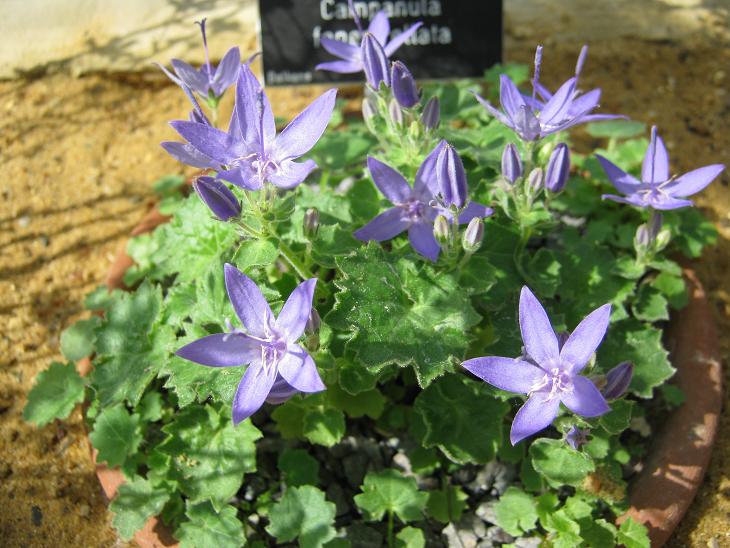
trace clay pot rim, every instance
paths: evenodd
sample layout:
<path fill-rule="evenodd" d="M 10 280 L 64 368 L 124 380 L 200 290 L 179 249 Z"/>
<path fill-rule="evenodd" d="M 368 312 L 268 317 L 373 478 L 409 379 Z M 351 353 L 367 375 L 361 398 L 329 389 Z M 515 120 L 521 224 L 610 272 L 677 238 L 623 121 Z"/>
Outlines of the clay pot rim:
<path fill-rule="evenodd" d="M 670 361 L 677 370 L 674 380 L 687 396 L 686 402 L 671 413 L 663 428 L 653 439 L 644 469 L 630 483 L 629 510 L 617 519 L 618 524 L 630 517 L 648 527 L 652 547 L 660 547 L 667 541 L 676 528 L 694 499 L 706 472 L 717 433 L 722 401 L 722 375 L 716 324 L 711 306 L 702 285 L 691 267 L 684 267 L 683 272 L 688 290 L 689 301 L 686 307 L 672 316 L 668 339 L 674 343 Z M 141 548 L 157 548 L 179 546 L 168 528 L 154 515 L 133 538 Z M 126 239 L 120 246 L 106 277 L 105 285 L 110 289 L 126 289 L 123 280 L 124 273 L 134 263 L 126 253 Z M 100 483 L 108 499 L 112 499 L 124 479 L 122 471 L 96 463 L 96 451 L 92 450 L 92 456 Z M 161 214 L 155 205 L 131 232 L 130 237 L 149 232 L 171 218 Z M 83 375 L 91 369 L 89 359 L 78 365 Z"/>

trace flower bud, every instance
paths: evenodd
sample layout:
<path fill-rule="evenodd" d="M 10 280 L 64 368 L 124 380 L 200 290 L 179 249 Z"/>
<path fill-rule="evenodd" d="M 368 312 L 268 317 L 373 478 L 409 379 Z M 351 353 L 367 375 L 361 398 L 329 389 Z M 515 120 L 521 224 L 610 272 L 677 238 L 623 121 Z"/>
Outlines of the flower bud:
<path fill-rule="evenodd" d="M 522 175 L 522 164 L 520 156 L 515 145 L 510 143 L 504 147 L 502 155 L 501 164 L 502 174 L 504 178 L 512 184 Z"/>
<path fill-rule="evenodd" d="M 630 362 L 623 362 L 610 370 L 606 375 L 606 383 L 601 390 L 604 397 L 611 400 L 621 397 L 627 390 L 631 381 L 633 373 L 633 364 Z"/>
<path fill-rule="evenodd" d="M 363 119 L 366 124 L 376 117 L 378 115 L 378 111 L 377 104 L 375 104 L 375 100 L 370 94 L 366 93 L 363 99 L 362 104 L 362 111 Z"/>
<path fill-rule="evenodd" d="M 305 325 L 305 334 L 314 334 L 319 332 L 321 325 L 321 318 L 316 309 L 312 307 L 310 314 Z"/>
<path fill-rule="evenodd" d="M 582 446 L 588 443 L 588 436 L 591 430 L 578 428 L 577 426 L 573 426 L 567 433 L 565 439 L 566 443 L 575 450 L 579 450 Z"/>
<path fill-rule="evenodd" d="M 442 149 L 437 158 L 436 167 L 436 173 L 439 190 L 445 206 L 449 207 L 453 205 L 460 209 L 464 205 L 467 195 L 467 181 L 465 172 L 462 161 L 455 149 L 450 145 L 442 140 Z"/>
<path fill-rule="evenodd" d="M 388 105 L 389 116 L 391 120 L 395 126 L 401 128 L 404 124 L 404 118 L 402 110 L 400 104 L 395 99 L 391 99 Z"/>
<path fill-rule="evenodd" d="M 421 122 L 426 130 L 434 130 L 439 127 L 440 119 L 440 103 L 438 97 L 432 97 L 426 104 L 423 109 L 421 117 Z"/>
<path fill-rule="evenodd" d="M 320 216 L 319 211 L 315 208 L 309 208 L 305 213 L 303 221 L 303 232 L 305 237 L 310 240 L 314 239 L 317 235 L 319 229 L 320 221 Z"/>
<path fill-rule="evenodd" d="M 411 73 L 408 69 L 405 64 L 400 61 L 396 61 L 392 64 L 391 81 L 393 95 L 400 105 L 405 108 L 410 108 L 419 102 L 420 98 L 415 80 Z"/>
<path fill-rule="evenodd" d="M 484 224 L 482 218 L 476 217 L 471 219 L 464 233 L 462 241 L 462 247 L 466 252 L 471 254 L 477 251 L 481 246 L 484 235 Z"/>
<path fill-rule="evenodd" d="M 641 224 L 637 229 L 634 238 L 634 246 L 636 250 L 640 250 L 645 251 L 651 246 L 652 240 L 647 224 Z"/>
<path fill-rule="evenodd" d="M 222 182 L 208 176 L 200 176 L 193 183 L 193 187 L 195 191 L 212 212 L 219 220 L 226 221 L 232 218 L 240 216 L 241 210 L 241 204 L 229 188 Z"/>
<path fill-rule="evenodd" d="M 374 89 L 378 91 L 381 81 L 385 83 L 386 87 L 390 87 L 390 75 L 388 67 L 388 60 L 385 52 L 382 46 L 371 32 L 366 32 L 361 43 L 361 54 L 364 70 L 368 84 Z"/>
<path fill-rule="evenodd" d="M 449 222 L 444 215 L 438 215 L 435 220 L 433 234 L 439 245 L 444 249 L 448 249 L 451 245 L 451 227 Z"/>
<path fill-rule="evenodd" d="M 545 178 L 545 186 L 550 192 L 557 193 L 563 189 L 568 179 L 570 168 L 570 155 L 568 147 L 565 143 L 561 143 L 553 150 L 548 163 Z"/>
<path fill-rule="evenodd" d="M 534 168 L 528 176 L 527 183 L 527 189 L 531 194 L 536 195 L 542 187 L 543 179 L 543 170 L 540 168 Z"/>

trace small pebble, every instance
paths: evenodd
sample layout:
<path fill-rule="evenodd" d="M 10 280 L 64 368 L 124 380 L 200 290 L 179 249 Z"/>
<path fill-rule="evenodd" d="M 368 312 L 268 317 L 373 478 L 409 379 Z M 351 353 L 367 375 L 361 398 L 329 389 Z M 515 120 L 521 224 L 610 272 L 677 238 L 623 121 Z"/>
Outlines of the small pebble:
<path fill-rule="evenodd" d="M 30 216 L 26 215 L 22 215 L 24 216 L 19 217 L 17 221 L 18 226 L 21 228 L 27 228 L 29 225 L 31 220 Z"/>

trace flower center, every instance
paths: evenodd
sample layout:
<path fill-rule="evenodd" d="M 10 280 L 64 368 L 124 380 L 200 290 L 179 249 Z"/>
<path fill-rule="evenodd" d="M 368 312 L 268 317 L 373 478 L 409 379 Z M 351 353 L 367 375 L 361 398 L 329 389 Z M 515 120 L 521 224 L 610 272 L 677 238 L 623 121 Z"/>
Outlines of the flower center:
<path fill-rule="evenodd" d="M 248 164 L 252 170 L 256 172 L 258 180 L 263 183 L 271 172 L 276 173 L 279 169 L 279 165 L 265 154 L 255 152 L 246 156 L 240 157 L 233 161 L 233 165 L 239 166 L 243 164 Z"/>
<path fill-rule="evenodd" d="M 403 209 L 405 215 L 413 222 L 419 222 L 423 216 L 425 210 L 426 204 L 420 201 L 416 200 L 411 200 L 399 206 Z"/>
<path fill-rule="evenodd" d="M 552 399 L 559 396 L 562 393 L 572 391 L 573 387 L 572 379 L 570 375 L 558 367 L 552 369 L 544 375 L 542 379 L 531 388 L 530 393 L 536 392 L 547 393 L 546 399 Z"/>

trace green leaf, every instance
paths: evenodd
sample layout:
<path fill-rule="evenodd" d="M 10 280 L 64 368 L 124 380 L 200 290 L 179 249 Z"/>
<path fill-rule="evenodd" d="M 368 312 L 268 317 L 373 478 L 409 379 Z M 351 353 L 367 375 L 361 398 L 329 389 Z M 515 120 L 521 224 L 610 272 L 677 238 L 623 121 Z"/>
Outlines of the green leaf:
<path fill-rule="evenodd" d="M 443 523 L 458 522 L 461 518 L 462 513 L 467 507 L 466 499 L 469 497 L 457 486 L 448 485 L 439 490 L 429 491 L 426 510 L 429 516 Z"/>
<path fill-rule="evenodd" d="M 230 498 L 235 495 L 242 483 L 243 474 L 256 471 L 255 441 L 262 436 L 261 432 L 247 420 L 235 427 L 228 416 L 221 415 L 210 405 L 188 407 L 178 412 L 172 422 L 163 427 L 163 432 L 168 436 L 158 448 L 161 453 L 169 455 L 172 459 L 172 478 L 180 483 L 180 490 L 194 502 L 205 499 L 210 499 L 215 509 L 220 510 Z"/>
<path fill-rule="evenodd" d="M 269 265 L 277 259 L 279 254 L 276 245 L 272 242 L 268 240 L 247 240 L 242 243 L 234 255 L 232 262 L 239 270 L 245 273 L 252 267 Z"/>
<path fill-rule="evenodd" d="M 386 403 L 386 398 L 377 390 L 368 390 L 360 392 L 356 395 L 351 395 L 335 383 L 328 386 L 327 393 L 327 397 L 330 403 L 336 408 L 346 413 L 349 417 L 358 418 L 366 415 L 374 419 L 380 418 Z"/>
<path fill-rule="evenodd" d="M 340 290 L 336 295 L 336 304 L 325 321 L 334 328 L 349 331 L 352 336 L 346 345 L 372 373 L 376 373 L 392 362 L 402 366 L 413 365 L 420 386 L 425 387 L 438 377 L 452 370 L 456 362 L 463 359 L 470 339 L 464 334 L 481 319 L 471 305 L 469 296 L 459 289 L 458 281 L 453 274 L 437 271 L 419 259 L 415 262 L 407 258 L 385 253 L 379 246 L 372 242 L 352 255 L 337 261 L 343 276 L 335 282 Z"/>
<path fill-rule="evenodd" d="M 538 517 L 535 499 L 530 495 L 518 488 L 510 486 L 502 495 L 494 508 L 495 514 L 496 524 L 513 536 L 519 536 L 530 531 L 535 527 Z"/>
<path fill-rule="evenodd" d="M 533 442 L 529 450 L 533 468 L 555 487 L 563 485 L 580 485 L 587 474 L 595 469 L 592 459 L 585 453 L 571 449 L 563 440 L 541 438 Z"/>
<path fill-rule="evenodd" d="M 94 346 L 96 339 L 95 330 L 101 322 L 100 317 L 93 317 L 89 319 L 78 321 L 63 332 L 60 339 L 61 346 L 61 350 L 65 358 L 71 361 L 77 361 L 92 354 L 94 350 Z"/>
<path fill-rule="evenodd" d="M 598 423 L 610 434 L 619 434 L 629 427 L 634 403 L 624 399 L 620 399 L 610 403 L 611 410 L 607 413 L 601 416 Z"/>
<path fill-rule="evenodd" d="M 355 503 L 368 521 L 380 521 L 386 513 L 392 512 L 396 515 L 405 523 L 422 519 L 428 496 L 426 492 L 419 492 L 415 479 L 411 477 L 406 477 L 394 469 L 388 469 L 381 472 L 370 472 L 365 476 L 362 488 L 363 493 L 354 497 Z"/>
<path fill-rule="evenodd" d="M 278 467 L 282 474 L 287 485 L 293 487 L 304 485 L 317 485 L 319 482 L 319 462 L 314 458 L 304 449 L 294 449 L 286 448 L 280 455 L 278 459 Z"/>
<path fill-rule="evenodd" d="M 694 208 L 683 208 L 685 209 L 669 212 L 662 212 L 665 223 L 670 229 L 672 233 L 672 244 L 678 247 L 683 254 L 694 259 L 700 256 L 704 247 L 715 244 L 717 239 L 717 228 L 702 213 Z"/>
<path fill-rule="evenodd" d="M 35 380 L 35 384 L 28 394 L 27 402 L 23 411 L 23 419 L 41 427 L 55 419 L 64 419 L 69 415 L 76 404 L 84 400 L 84 381 L 79 375 L 73 363 L 65 364 L 53 362 L 48 369 L 39 373 Z"/>
<path fill-rule="evenodd" d="M 162 299 L 160 288 L 144 282 L 135 293 L 119 293 L 113 295 L 113 302 L 107 311 L 103 322 L 96 332 L 97 338 L 96 348 L 97 352 L 91 377 L 93 386 L 97 389 L 102 406 L 109 406 L 126 400 L 135 406 L 147 386 L 167 360 L 172 350 L 174 335 L 170 327 L 157 324 Z"/>
<path fill-rule="evenodd" d="M 273 505 L 269 513 L 270 524 L 266 527 L 267 532 L 276 538 L 279 543 L 289 542 L 298 538 L 299 546 L 303 548 L 318 548 L 335 536 L 335 530 L 333 526 L 336 511 L 334 503 L 326 501 L 324 493 L 315 487 L 309 486 L 288 488 L 279 502 Z"/>
<path fill-rule="evenodd" d="M 660 291 L 649 285 L 642 285 L 637 294 L 633 309 L 635 317 L 643 321 L 652 322 L 669 319 L 669 314 L 667 308 L 668 303 L 667 300 Z"/>
<path fill-rule="evenodd" d="M 688 301 L 688 296 L 685 282 L 681 275 L 675 275 L 668 272 L 661 272 L 650 284 L 664 295 L 672 308 L 679 310 L 685 307 Z"/>
<path fill-rule="evenodd" d="M 110 505 L 110 509 L 113 514 L 112 523 L 122 539 L 130 541 L 137 531 L 141 530 L 148 519 L 159 514 L 170 497 L 170 493 L 165 487 L 155 486 L 149 481 L 140 477 L 135 477 L 130 481 L 123 483 L 119 488 L 116 496 Z"/>
<path fill-rule="evenodd" d="M 295 399 L 291 399 L 281 405 L 277 406 L 272 413 L 272 417 L 276 423 L 278 429 L 284 439 L 303 438 L 304 422 L 304 416 L 306 412 L 306 408 L 302 406 L 301 400 Z"/>
<path fill-rule="evenodd" d="M 612 324 L 609 328 L 606 338 L 599 348 L 597 358 L 599 364 L 605 364 L 602 368 L 607 369 L 623 361 L 631 361 L 634 365 L 634 370 L 630 390 L 637 395 L 644 398 L 652 397 L 653 388 L 660 385 L 674 374 L 675 369 L 670 365 L 667 352 L 664 348 L 662 342 L 662 331 L 633 319 L 629 319 Z"/>
<path fill-rule="evenodd" d="M 104 409 L 96 419 L 93 430 L 89 437 L 94 447 L 98 450 L 97 461 L 106 462 L 111 467 L 123 465 L 129 456 L 135 453 L 142 440 L 139 415 L 129 413 L 124 405 L 119 404 L 115 406 Z"/>
<path fill-rule="evenodd" d="M 340 441 L 345 432 L 345 422 L 343 413 L 335 409 L 313 409 L 308 411 L 304 417 L 303 430 L 303 436 L 312 443 L 318 444 L 327 447 L 331 447 Z"/>
<path fill-rule="evenodd" d="M 643 525 L 634 521 L 632 518 L 629 518 L 621 524 L 618 533 L 618 542 L 628 548 L 650 548 L 650 543 L 647 528 Z"/>
<path fill-rule="evenodd" d="M 153 422 L 160 420 L 162 416 L 163 405 L 164 405 L 161 394 L 158 392 L 148 392 L 142 399 L 136 409 L 142 421 Z"/>
<path fill-rule="evenodd" d="M 396 548 L 425 548 L 426 544 L 425 536 L 422 530 L 414 527 L 409 526 L 402 529 L 396 536 Z"/>
<path fill-rule="evenodd" d="M 197 548 L 204 547 L 227 548 L 237 548 L 245 545 L 246 541 L 243 524 L 238 520 L 236 508 L 230 505 L 225 505 L 218 512 L 208 500 L 193 505 L 188 501 L 185 514 L 190 520 L 182 523 L 175 531 L 175 536 L 180 542 L 181 548 Z"/>
<path fill-rule="evenodd" d="M 529 259 L 528 270 L 532 289 L 545 298 L 552 298 L 561 285 L 561 270 L 562 266 L 556 257 L 554 252 L 545 248 L 541 248 Z"/>
<path fill-rule="evenodd" d="M 436 381 L 418 395 L 414 404 L 415 417 L 421 421 L 423 427 L 421 442 L 426 447 L 437 446 L 450 459 L 458 463 L 486 463 L 494 458 L 502 436 L 501 421 L 509 409 L 509 405 L 492 397 L 491 390 L 483 383 L 474 382 L 459 375 L 450 375 Z"/>
<path fill-rule="evenodd" d="M 580 535 L 588 546 L 592 548 L 601 548 L 607 546 L 614 546 L 616 543 L 617 533 L 617 529 L 613 524 L 608 522 L 604 519 L 599 519 L 595 520 L 591 517 L 586 517 L 577 520 L 580 526 Z"/>
<path fill-rule="evenodd" d="M 564 508 L 553 512 L 547 513 L 541 523 L 546 530 L 551 533 L 550 537 L 552 544 L 555 548 L 572 548 L 581 544 L 580 529 L 579 524 L 570 517 Z"/>

